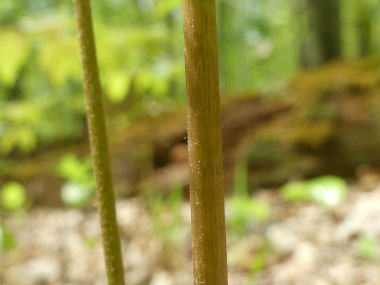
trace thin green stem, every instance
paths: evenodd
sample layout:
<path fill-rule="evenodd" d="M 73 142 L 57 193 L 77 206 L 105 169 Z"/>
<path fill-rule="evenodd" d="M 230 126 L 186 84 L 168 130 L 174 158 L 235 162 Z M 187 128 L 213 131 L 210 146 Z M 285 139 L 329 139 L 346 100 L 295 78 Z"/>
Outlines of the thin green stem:
<path fill-rule="evenodd" d="M 90 139 L 91 151 L 93 159 L 97 198 L 98 199 L 103 243 L 108 281 L 110 285 L 124 285 L 124 275 L 119 232 L 116 219 L 115 201 L 110 164 L 108 143 L 107 139 L 102 98 L 102 92 L 100 83 L 92 25 L 91 9 L 89 0 L 74 0 L 76 15 L 77 19 L 83 71 L 84 81 L 84 86 L 86 97 L 86 108 Z"/>

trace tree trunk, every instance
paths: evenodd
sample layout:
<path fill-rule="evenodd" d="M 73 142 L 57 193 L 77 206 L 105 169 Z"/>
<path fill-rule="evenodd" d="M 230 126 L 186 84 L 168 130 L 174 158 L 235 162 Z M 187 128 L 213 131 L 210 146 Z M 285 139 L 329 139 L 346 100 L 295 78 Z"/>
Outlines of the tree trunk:
<path fill-rule="evenodd" d="M 307 67 L 315 67 L 341 57 L 341 34 L 340 27 L 341 29 L 340 18 L 340 0 L 307 0 L 307 9 L 309 32 L 311 40 L 309 40 L 312 44 L 312 48 L 315 48 L 317 54 Z M 303 52 L 309 53 L 308 49 Z"/>
<path fill-rule="evenodd" d="M 192 228 L 194 284 L 219 285 L 227 284 L 226 245 L 223 182 L 222 147 L 221 140 L 219 83 L 218 76 L 218 64 L 215 4 L 214 0 L 183 0 L 183 7 L 185 48 L 186 78 L 188 101 L 188 142 L 190 173 L 190 193 L 192 220 Z"/>
<path fill-rule="evenodd" d="M 108 144 L 105 123 L 101 88 L 98 69 L 92 25 L 91 10 L 89 0 L 75 0 L 74 2 L 78 25 L 79 39 L 81 50 L 85 92 L 86 96 L 86 110 L 89 130 L 90 144 L 94 167 L 94 171 L 96 186 L 96 191 L 99 205 L 100 219 L 105 259 L 108 281 L 109 285 L 124 285 L 124 274 L 119 233 L 116 220 L 115 202 L 110 164 Z"/>
<path fill-rule="evenodd" d="M 359 53 L 360 57 L 365 57 L 369 55 L 371 50 L 371 34 L 372 30 L 371 15 L 371 9 L 366 1 L 363 0 L 358 3 L 357 14 L 357 27 L 359 47 Z"/>

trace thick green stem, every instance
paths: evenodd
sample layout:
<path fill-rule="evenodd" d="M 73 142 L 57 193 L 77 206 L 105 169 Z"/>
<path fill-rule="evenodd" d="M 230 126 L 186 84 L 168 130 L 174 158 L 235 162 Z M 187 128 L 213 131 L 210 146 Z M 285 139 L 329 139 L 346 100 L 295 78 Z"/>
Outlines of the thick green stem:
<path fill-rule="evenodd" d="M 99 203 L 100 219 L 105 259 L 108 281 L 110 285 L 120 285 L 124 284 L 124 275 L 119 232 L 116 220 L 115 201 L 113 189 L 108 146 L 103 107 L 102 98 L 102 94 L 97 63 L 92 25 L 91 10 L 89 0 L 74 0 L 75 7 L 78 25 L 79 37 L 80 42 L 86 99 L 86 108 L 90 139 L 91 151 L 93 159 L 97 198 Z"/>
<path fill-rule="evenodd" d="M 188 141 L 190 172 L 190 191 L 192 222 L 192 229 L 194 284 L 219 285 L 227 285 L 226 242 L 224 206 L 223 177 L 220 110 L 216 21 L 214 0 L 183 0 L 186 75 L 186 80 L 188 99 Z"/>

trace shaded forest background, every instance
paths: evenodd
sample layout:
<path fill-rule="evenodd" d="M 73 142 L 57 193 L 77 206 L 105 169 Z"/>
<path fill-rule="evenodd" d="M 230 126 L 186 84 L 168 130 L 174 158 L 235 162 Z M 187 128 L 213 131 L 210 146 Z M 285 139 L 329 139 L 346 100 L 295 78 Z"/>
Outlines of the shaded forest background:
<path fill-rule="evenodd" d="M 379 284 L 380 246 L 379 201 L 380 167 L 380 2 L 376 0 L 222 0 L 217 2 L 217 13 L 226 203 L 226 214 L 230 284 Z M 96 212 L 91 158 L 89 152 L 77 32 L 72 3 L 61 0 L 0 1 L 0 269 L 0 284 L 105 284 L 100 237 Z M 191 284 L 191 245 L 189 232 L 188 177 L 184 56 L 181 0 L 102 0 L 92 2 L 97 50 L 107 118 L 112 161 L 127 283 L 136 285 Z"/>
<path fill-rule="evenodd" d="M 318 66 L 330 60 L 341 58 L 353 58 L 375 55 L 379 52 L 379 39 L 375 36 L 380 28 L 378 21 L 379 6 L 377 1 L 356 1 L 352 0 L 336 1 L 238 1 L 218 1 L 218 22 L 222 94 L 232 96 L 239 91 L 264 90 L 268 93 L 282 86 L 299 71 L 306 67 Z M 0 69 L 1 139 L 0 148 L 2 156 L 14 159 L 31 153 L 44 146 L 65 144 L 83 139 L 85 133 L 79 54 L 72 6 L 65 1 L 13 1 L 1 4 L 1 65 Z M 184 71 L 181 2 L 177 0 L 163 1 L 145 0 L 111 2 L 99 1 L 93 4 L 97 45 L 101 75 L 109 113 L 109 124 L 111 131 L 122 130 L 144 115 L 157 115 L 185 105 Z M 2 171 L 6 169 L 7 160 L 2 160 Z"/>
<path fill-rule="evenodd" d="M 293 104 L 278 102 L 294 98 L 287 82 L 299 72 L 311 70 L 333 61 L 364 58 L 375 66 L 380 47 L 379 38 L 375 36 L 379 31 L 379 3 L 373 0 L 363 1 L 346 0 L 342 1 L 246 1 L 218 1 L 218 20 L 221 90 L 227 111 L 224 142 L 226 151 L 227 183 L 235 165 L 253 148 L 259 148 L 258 155 L 268 152 L 269 160 L 280 159 L 282 165 L 289 155 L 279 158 L 272 152 L 287 135 L 280 134 L 269 135 L 261 140 L 243 142 L 260 120 L 268 118 Z M 14 1 L 1 4 L 0 91 L 1 116 L 0 121 L 1 181 L 14 180 L 28 184 L 33 197 L 35 191 L 43 198 L 45 187 L 58 198 L 63 179 L 90 185 L 91 175 L 83 174 L 78 179 L 76 164 L 81 164 L 80 160 L 88 160 L 87 146 L 74 146 L 87 141 L 79 53 L 72 7 L 66 1 Z M 118 193 L 139 193 L 137 184 L 155 174 L 151 172 L 177 161 L 186 162 L 185 104 L 186 98 L 185 92 L 181 0 L 166 1 L 136 0 L 136 1 L 93 2 L 95 29 L 101 77 L 104 89 L 108 122 L 115 161 L 114 171 L 117 181 L 122 181 Z M 326 117 L 317 119 L 319 134 L 307 134 L 300 126 L 297 132 L 318 144 L 319 137 L 335 131 L 331 127 L 335 109 L 324 101 L 318 107 L 312 93 L 322 93 L 310 87 L 301 96 L 306 105 L 298 107 L 306 112 L 308 104 L 312 104 L 311 112 L 324 113 L 307 115 L 305 120 L 313 120 L 312 115 Z M 174 187 L 175 181 L 182 185 L 187 170 L 184 165 L 160 171 L 163 182 L 154 182 L 158 188 Z M 306 171 L 296 168 L 293 172 L 285 171 L 280 179 L 269 175 L 253 178 L 253 184 L 260 185 L 283 183 L 288 179 Z M 320 82 L 321 88 L 342 90 L 322 90 L 322 92 L 346 92 L 349 87 Z M 351 67 L 341 66 L 332 76 L 361 81 L 353 75 L 346 75 Z M 349 166 L 340 166 L 335 172 L 346 174 L 361 162 L 368 162 L 360 159 Z M 310 127 L 296 116 L 289 125 L 303 125 L 305 130 Z M 240 108 L 246 103 L 238 103 L 242 96 L 252 103 L 245 111 Z M 266 108 L 255 102 L 260 100 L 267 104 L 270 99 L 277 102 Z M 89 166 L 77 166 L 81 172 L 86 173 Z M 235 150 L 244 144 L 245 150 Z M 255 115 L 261 107 L 264 112 Z"/>

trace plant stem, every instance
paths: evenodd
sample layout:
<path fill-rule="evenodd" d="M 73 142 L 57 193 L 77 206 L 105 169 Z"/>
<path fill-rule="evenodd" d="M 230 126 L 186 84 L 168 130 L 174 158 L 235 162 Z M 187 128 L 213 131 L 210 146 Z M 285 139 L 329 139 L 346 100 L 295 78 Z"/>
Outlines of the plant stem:
<path fill-rule="evenodd" d="M 105 123 L 102 96 L 102 92 L 99 77 L 92 25 L 91 10 L 89 0 L 74 0 L 77 19 L 84 80 L 84 85 L 86 97 L 86 108 L 89 131 L 91 150 L 94 166 L 94 171 L 99 207 L 100 220 L 108 281 L 110 285 L 120 285 L 124 284 L 124 275 L 119 232 L 116 220 L 115 199 L 113 189 L 111 170 L 110 166 L 109 151 Z"/>
<path fill-rule="evenodd" d="M 188 141 L 190 172 L 190 192 L 192 219 L 192 231 L 194 284 L 219 285 L 227 285 L 226 243 L 224 204 L 223 173 L 220 116 L 220 107 L 218 67 L 217 40 L 215 6 L 215 0 L 183 0 L 183 7 L 185 48 L 186 80 L 188 100 Z"/>

